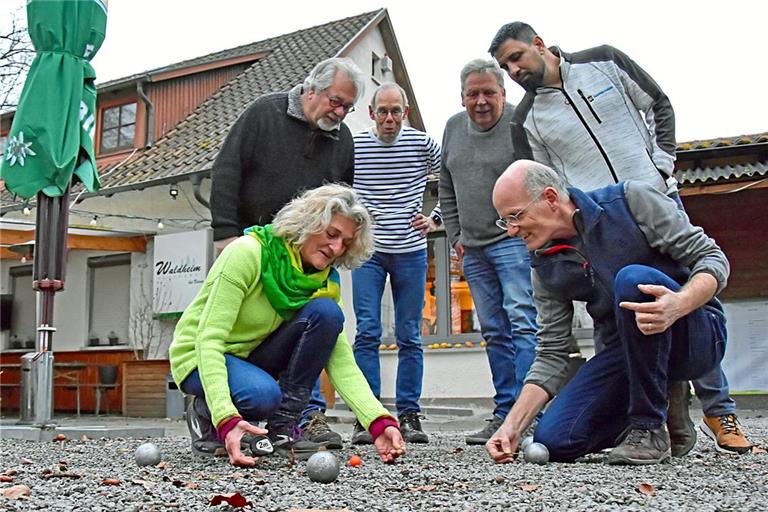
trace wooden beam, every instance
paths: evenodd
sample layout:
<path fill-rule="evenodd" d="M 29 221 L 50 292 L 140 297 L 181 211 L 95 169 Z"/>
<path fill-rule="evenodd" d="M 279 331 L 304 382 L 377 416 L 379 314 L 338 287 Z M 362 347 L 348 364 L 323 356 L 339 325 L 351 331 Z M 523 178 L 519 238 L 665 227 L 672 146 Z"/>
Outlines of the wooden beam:
<path fill-rule="evenodd" d="M 71 250 L 97 250 L 117 252 L 146 252 L 147 236 L 113 237 L 93 235 L 81 235 L 69 234 L 66 247 Z M 11 259 L 20 260 L 21 256 L 9 250 L 6 246 L 27 242 L 35 239 L 35 230 L 15 230 L 1 229 L 0 234 L 0 240 L 5 247 L 0 247 L 0 259 Z"/>
<path fill-rule="evenodd" d="M 730 193 L 745 190 L 755 190 L 764 188 L 768 188 L 768 179 L 748 182 L 743 181 L 741 182 L 727 183 L 715 185 L 701 185 L 697 186 L 680 188 L 680 195 L 684 197 L 687 196 Z"/>

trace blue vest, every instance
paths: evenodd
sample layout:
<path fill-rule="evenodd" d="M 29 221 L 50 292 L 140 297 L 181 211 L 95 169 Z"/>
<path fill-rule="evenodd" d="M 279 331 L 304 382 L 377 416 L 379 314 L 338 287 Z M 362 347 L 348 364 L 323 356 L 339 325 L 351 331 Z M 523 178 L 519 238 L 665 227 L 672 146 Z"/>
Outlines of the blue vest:
<path fill-rule="evenodd" d="M 652 267 L 664 273 L 682 285 L 686 283 L 690 274 L 690 269 L 650 246 L 629 209 L 624 192 L 624 183 L 619 184 L 587 192 L 572 188 L 568 189 L 572 199 L 579 211 L 574 217 L 578 234 L 568 240 L 556 240 L 531 254 L 531 264 L 542 285 L 549 291 L 563 300 L 583 301 L 587 303 L 587 310 L 594 321 L 594 338 L 607 345 L 619 340 L 613 307 L 614 299 L 614 279 L 620 269 L 631 264 L 640 264 Z"/>

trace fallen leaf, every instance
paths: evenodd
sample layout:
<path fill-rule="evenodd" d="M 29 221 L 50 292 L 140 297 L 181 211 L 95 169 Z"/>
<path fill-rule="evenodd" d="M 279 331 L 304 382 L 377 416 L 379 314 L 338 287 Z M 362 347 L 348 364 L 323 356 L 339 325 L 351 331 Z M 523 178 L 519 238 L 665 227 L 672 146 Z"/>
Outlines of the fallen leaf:
<path fill-rule="evenodd" d="M 11 487 L 5 488 L 0 490 L 0 493 L 4 496 L 9 499 L 16 500 L 30 495 L 30 488 L 23 484 L 19 484 Z"/>
<path fill-rule="evenodd" d="M 54 442 L 55 441 L 59 442 L 64 441 L 67 439 L 65 435 L 60 433 L 61 434 L 57 434 L 54 438 Z"/>
<path fill-rule="evenodd" d="M 56 478 L 70 478 L 75 479 L 82 478 L 82 475 L 66 472 L 50 472 L 41 476 L 45 479 Z"/>
<path fill-rule="evenodd" d="M 150 488 L 157 484 L 155 484 L 155 482 L 145 480 L 137 479 L 136 480 L 132 480 L 132 483 L 137 485 L 141 485 L 146 489 Z"/>
<path fill-rule="evenodd" d="M 23 464 L 33 464 L 33 461 L 27 458 L 22 457 L 20 460 L 20 463 Z"/>
<path fill-rule="evenodd" d="M 5 475 L 0 475 L 0 482 L 6 482 L 4 483 L 11 482 L 15 479 L 11 476 Z"/>
<path fill-rule="evenodd" d="M 344 509 L 290 509 L 286 512 L 352 512 L 348 509 L 346 508 Z"/>
<path fill-rule="evenodd" d="M 158 463 L 155 467 L 162 469 L 167 469 L 171 467 L 171 465 L 170 463 L 166 461 L 161 461 L 163 462 Z"/>
<path fill-rule="evenodd" d="M 464 451 L 464 449 L 460 447 L 456 447 L 451 450 L 451 453 L 458 454 L 456 453 L 460 453 Z"/>
<path fill-rule="evenodd" d="M 86 435 L 82 435 L 80 439 L 82 442 L 86 442 L 89 441 L 89 437 Z"/>
<path fill-rule="evenodd" d="M 121 485 L 122 482 L 120 480 L 116 479 L 107 478 L 102 481 L 102 485 L 112 486 L 116 486 Z"/>
<path fill-rule="evenodd" d="M 172 485 L 178 488 L 178 487 L 182 487 L 184 484 L 184 482 L 180 480 L 175 479 L 171 481 Z"/>
<path fill-rule="evenodd" d="M 251 481 L 253 485 L 265 485 L 266 483 L 266 481 L 262 479 L 258 479 L 258 480 Z"/>
<path fill-rule="evenodd" d="M 234 507 L 242 507 L 251 505 L 251 503 L 244 498 L 238 491 L 234 493 L 225 494 L 219 495 L 215 495 L 210 498 L 210 505 L 218 505 L 225 502 Z"/>
<path fill-rule="evenodd" d="M 239 472 L 236 472 L 231 475 L 231 478 L 235 478 L 240 479 L 244 478 L 247 476 L 243 473 Z"/>
<path fill-rule="evenodd" d="M 639 492 L 648 496 L 653 496 L 655 495 L 655 491 L 654 487 L 650 484 L 646 483 L 641 483 L 637 485 L 636 485 L 635 489 Z"/>
<path fill-rule="evenodd" d="M 435 490 L 438 487 L 435 485 L 425 485 L 423 486 L 410 487 L 409 490 L 411 491 L 425 491 L 427 492 Z"/>
<path fill-rule="evenodd" d="M 199 486 L 200 485 L 196 483 L 190 481 L 185 483 L 184 487 L 191 489 L 197 489 Z"/>
<path fill-rule="evenodd" d="M 5 471 L 4 471 L 3 475 L 12 476 L 16 475 L 18 472 L 17 470 L 13 469 L 9 469 Z"/>
<path fill-rule="evenodd" d="M 588 490 L 587 486 L 580 486 L 573 489 L 577 492 L 582 493 L 586 493 Z"/>
<path fill-rule="evenodd" d="M 497 475 L 495 478 L 495 482 L 500 484 L 504 482 L 506 480 L 504 476 L 500 475 Z"/>
<path fill-rule="evenodd" d="M 532 492 L 537 491 L 540 487 L 539 485 L 533 484 L 522 484 L 521 487 L 522 490 L 528 492 Z"/>
<path fill-rule="evenodd" d="M 756 446 L 752 446 L 751 451 L 752 454 L 762 454 L 767 453 L 766 449 L 760 446 L 754 445 Z"/>

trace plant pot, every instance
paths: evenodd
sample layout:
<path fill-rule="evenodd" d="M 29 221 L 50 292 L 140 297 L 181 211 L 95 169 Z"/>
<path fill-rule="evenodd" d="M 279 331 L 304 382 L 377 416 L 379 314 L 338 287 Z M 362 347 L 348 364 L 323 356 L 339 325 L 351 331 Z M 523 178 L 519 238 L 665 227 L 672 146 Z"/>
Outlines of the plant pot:
<path fill-rule="evenodd" d="M 99 346 L 100 344 L 100 339 L 98 338 L 90 338 L 89 341 L 89 345 L 92 346 Z"/>
<path fill-rule="evenodd" d="M 33 339 L 31 340 L 27 340 L 25 343 L 25 348 L 28 349 L 34 349 L 35 347 L 35 340 Z"/>
<path fill-rule="evenodd" d="M 114 346 L 119 344 L 119 337 L 115 336 L 114 337 L 110 337 L 108 338 L 110 347 L 111 346 Z"/>
<path fill-rule="evenodd" d="M 19 340 L 15 341 L 11 341 L 11 343 L 10 345 L 12 349 L 21 349 L 22 347 L 22 342 Z"/>

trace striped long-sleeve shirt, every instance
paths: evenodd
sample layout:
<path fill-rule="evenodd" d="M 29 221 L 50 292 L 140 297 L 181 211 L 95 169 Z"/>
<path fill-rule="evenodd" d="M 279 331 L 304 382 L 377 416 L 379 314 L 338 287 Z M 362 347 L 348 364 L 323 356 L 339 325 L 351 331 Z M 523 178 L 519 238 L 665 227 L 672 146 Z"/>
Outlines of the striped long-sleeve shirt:
<path fill-rule="evenodd" d="M 397 138 L 388 145 L 377 138 L 372 128 L 354 135 L 355 160 L 354 187 L 374 220 L 375 250 L 388 253 L 406 253 L 426 248 L 426 239 L 410 225 L 415 214 L 422 211 L 423 197 L 428 175 L 440 172 L 440 146 L 428 135 L 411 127 L 403 126 Z M 440 217 L 439 205 L 429 215 Z"/>

